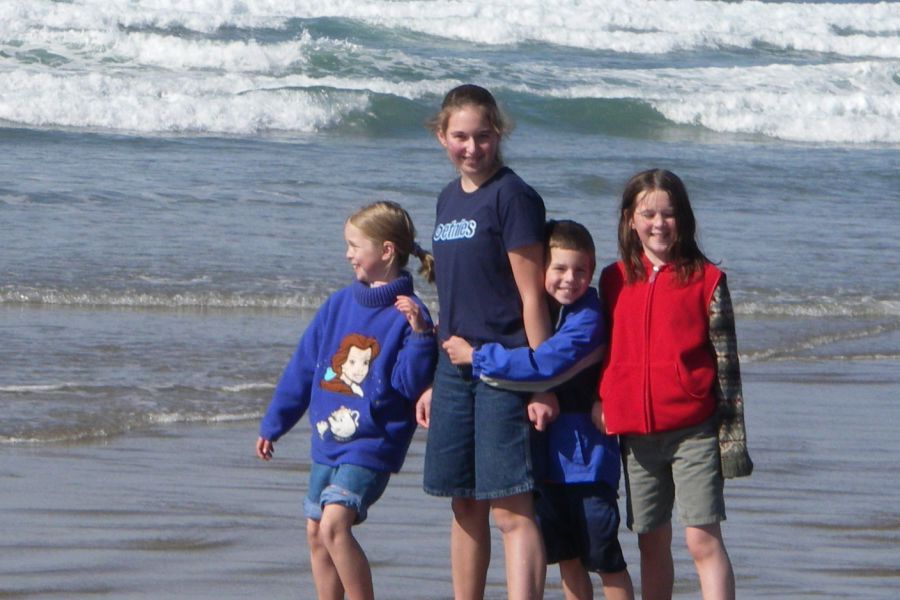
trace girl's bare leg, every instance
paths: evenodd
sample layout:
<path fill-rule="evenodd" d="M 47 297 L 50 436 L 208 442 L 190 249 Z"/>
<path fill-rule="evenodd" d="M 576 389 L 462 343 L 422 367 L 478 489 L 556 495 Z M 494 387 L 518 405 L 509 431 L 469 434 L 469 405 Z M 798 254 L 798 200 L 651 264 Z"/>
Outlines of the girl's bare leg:
<path fill-rule="evenodd" d="M 543 596 L 546 571 L 546 560 L 542 537 L 534 517 L 533 499 L 531 492 L 490 500 L 494 521 L 503 536 L 507 583 L 507 595 L 510 600 L 540 600 Z"/>
<path fill-rule="evenodd" d="M 453 498 L 451 504 L 453 512 L 453 520 L 451 528 L 451 562 L 452 578 L 455 600 L 483 600 L 491 549 L 489 514 L 490 504 L 486 501 L 469 498 Z"/>
<path fill-rule="evenodd" d="M 374 596 L 370 565 L 364 552 L 350 530 L 356 517 L 355 510 L 339 504 L 326 504 L 323 509 L 320 525 L 320 538 L 327 549 L 344 589 L 347 600 L 373 600 Z"/>
<path fill-rule="evenodd" d="M 716 523 L 710 525 L 689 527 L 685 527 L 685 539 L 687 547 L 693 558 L 700 582 L 701 593 L 703 600 L 735 600 L 735 582 L 732 566 L 722 538 L 720 525 Z"/>
<path fill-rule="evenodd" d="M 312 519 L 307 519 L 307 525 L 306 529 L 310 563 L 318 600 L 342 600 L 344 596 L 344 590 L 337 572 L 329 553 L 322 540 L 320 534 L 319 522 Z"/>
<path fill-rule="evenodd" d="M 670 600 L 674 583 L 674 569 L 671 551 L 672 534 L 671 523 L 667 523 L 650 532 L 638 535 L 638 544 L 640 552 L 641 576 L 641 594 L 642 600 Z"/>

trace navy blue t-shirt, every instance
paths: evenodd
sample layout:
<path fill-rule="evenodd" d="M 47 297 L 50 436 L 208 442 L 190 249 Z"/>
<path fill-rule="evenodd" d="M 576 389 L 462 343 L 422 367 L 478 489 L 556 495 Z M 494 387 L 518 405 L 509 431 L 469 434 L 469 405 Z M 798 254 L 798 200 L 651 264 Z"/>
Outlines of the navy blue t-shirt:
<path fill-rule="evenodd" d="M 439 337 L 442 341 L 451 335 L 457 335 L 475 342 L 498 342 L 509 348 L 527 345 L 522 316 L 521 299 L 508 261 L 507 252 L 526 245 L 543 242 L 545 210 L 542 198 L 509 168 L 504 167 L 472 193 L 464 192 L 458 178 L 446 186 L 439 195 L 433 240 L 436 282 L 439 300 Z"/>

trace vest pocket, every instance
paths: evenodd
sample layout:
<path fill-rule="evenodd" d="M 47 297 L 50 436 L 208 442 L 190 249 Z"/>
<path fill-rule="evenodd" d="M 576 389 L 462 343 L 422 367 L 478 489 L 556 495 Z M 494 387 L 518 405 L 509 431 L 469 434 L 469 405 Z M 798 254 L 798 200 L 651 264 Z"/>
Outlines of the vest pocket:
<path fill-rule="evenodd" d="M 651 364 L 650 376 L 651 394 L 654 404 L 661 403 L 677 403 L 684 402 L 687 398 L 704 399 L 709 396 L 715 373 L 712 369 L 704 367 L 691 369 L 680 363 Z"/>

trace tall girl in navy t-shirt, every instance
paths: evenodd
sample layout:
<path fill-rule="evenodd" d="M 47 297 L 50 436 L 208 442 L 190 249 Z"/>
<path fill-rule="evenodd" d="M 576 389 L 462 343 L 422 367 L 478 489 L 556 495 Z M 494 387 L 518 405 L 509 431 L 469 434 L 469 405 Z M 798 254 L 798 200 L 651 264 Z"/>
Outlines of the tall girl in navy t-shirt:
<path fill-rule="evenodd" d="M 449 91 L 431 127 L 459 174 L 439 195 L 433 244 L 439 304 L 438 335 L 440 341 L 457 334 L 476 346 L 495 341 L 510 347 L 539 344 L 552 333 L 543 291 L 543 234 L 545 211 L 541 197 L 502 162 L 498 145 L 510 127 L 489 90 L 473 85 L 463 85 Z M 529 401 L 529 395 L 490 387 L 471 374 L 471 367 L 456 367 L 440 352 L 431 397 L 426 393 L 417 406 L 418 422 L 429 428 L 424 469 L 424 489 L 428 494 L 452 498 L 451 559 L 455 599 L 482 599 L 490 557 L 490 515 L 503 536 L 509 599 L 541 598 L 543 594 L 545 561 L 541 535 L 535 522 L 531 490 L 534 486 L 529 445 L 529 419 L 540 429 L 554 415 L 554 406 Z"/>

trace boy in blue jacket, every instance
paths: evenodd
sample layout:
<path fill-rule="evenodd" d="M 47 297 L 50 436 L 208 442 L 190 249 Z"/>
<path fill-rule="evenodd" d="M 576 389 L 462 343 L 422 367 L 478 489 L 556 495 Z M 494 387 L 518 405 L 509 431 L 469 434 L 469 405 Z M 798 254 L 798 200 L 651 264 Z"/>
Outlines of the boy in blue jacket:
<path fill-rule="evenodd" d="M 452 337 L 442 344 L 454 364 L 471 364 L 473 373 L 497 387 L 536 391 L 552 389 L 559 403 L 560 415 L 547 428 L 534 434 L 535 474 L 542 474 L 536 511 L 547 551 L 548 563 L 558 563 L 566 600 L 588 600 L 594 597 L 589 571 L 600 574 L 606 600 L 633 600 L 633 587 L 618 540 L 619 515 L 617 503 L 617 491 L 620 474 L 620 457 L 617 439 L 604 433 L 601 412 L 596 393 L 600 359 L 604 350 L 607 331 L 596 289 L 589 287 L 596 267 L 594 243 L 587 229 L 572 221 L 549 221 L 546 230 L 546 259 L 545 286 L 556 321 L 555 334 L 533 350 L 527 347 L 508 349 L 494 342 L 474 348 L 463 338 Z"/>

